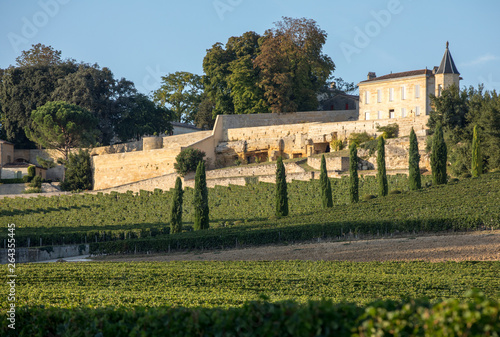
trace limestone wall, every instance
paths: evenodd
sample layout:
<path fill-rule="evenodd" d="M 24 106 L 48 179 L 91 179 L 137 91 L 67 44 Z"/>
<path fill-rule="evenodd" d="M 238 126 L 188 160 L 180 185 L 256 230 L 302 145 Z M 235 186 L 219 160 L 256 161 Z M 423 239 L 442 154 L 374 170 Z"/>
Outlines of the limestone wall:
<path fill-rule="evenodd" d="M 319 111 L 303 112 L 279 114 L 275 114 L 271 113 L 267 114 L 228 115 L 219 116 L 218 120 L 222 129 L 221 141 L 228 141 L 229 139 L 227 132 L 232 129 L 242 129 L 267 126 L 275 126 L 306 123 L 317 122 L 325 123 L 328 122 L 337 122 L 350 120 L 354 120 L 358 118 L 358 112 L 355 110 L 336 110 L 334 111 Z"/>
<path fill-rule="evenodd" d="M 334 157 L 326 156 L 325 159 L 327 171 L 347 171 L 349 168 L 349 157 Z M 307 164 L 316 170 L 320 170 L 321 164 L 321 157 L 314 156 L 316 157 L 307 157 Z"/>
<path fill-rule="evenodd" d="M 110 187 L 123 185 L 129 183 L 173 173 L 175 171 L 173 166 L 175 158 L 180 151 L 180 147 L 175 148 L 161 149 L 104 155 L 96 156 L 92 156 L 92 164 L 94 175 L 94 189 L 104 189 Z"/>

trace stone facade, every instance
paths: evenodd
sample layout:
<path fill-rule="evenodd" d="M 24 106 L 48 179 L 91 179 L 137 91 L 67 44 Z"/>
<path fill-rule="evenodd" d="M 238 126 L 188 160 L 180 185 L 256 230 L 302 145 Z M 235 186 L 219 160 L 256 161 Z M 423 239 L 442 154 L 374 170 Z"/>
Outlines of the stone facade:
<path fill-rule="evenodd" d="M 358 84 L 359 88 L 359 120 L 374 120 L 423 116 L 429 115 L 431 108 L 430 95 L 440 96 L 441 91 L 453 85 L 459 86 L 460 76 L 449 51 L 447 42 L 445 53 L 439 67 L 435 67 L 431 70 L 426 69 L 403 72 L 385 75 L 378 78 L 374 72 L 368 73 L 368 78 Z"/>

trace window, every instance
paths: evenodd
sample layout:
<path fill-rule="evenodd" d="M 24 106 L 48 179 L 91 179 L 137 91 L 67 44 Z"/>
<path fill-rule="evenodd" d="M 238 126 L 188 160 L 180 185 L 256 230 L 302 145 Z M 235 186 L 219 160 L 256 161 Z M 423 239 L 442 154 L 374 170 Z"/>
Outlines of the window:
<path fill-rule="evenodd" d="M 415 85 L 415 97 L 416 99 L 420 98 L 420 85 Z"/>
<path fill-rule="evenodd" d="M 401 88 L 401 100 L 405 100 L 406 98 L 406 88 L 407 87 L 403 86 Z"/>
<path fill-rule="evenodd" d="M 438 95 L 436 96 L 440 97 L 441 95 L 442 90 L 442 86 L 440 83 L 438 86 Z"/>
<path fill-rule="evenodd" d="M 370 120 L 370 113 L 369 112 L 365 112 L 365 120 Z"/>
<path fill-rule="evenodd" d="M 367 91 L 366 90 L 364 94 L 365 96 L 365 104 L 369 104 L 369 92 Z"/>
<path fill-rule="evenodd" d="M 416 106 L 415 109 L 415 115 L 418 116 L 420 115 L 420 106 Z"/>
<path fill-rule="evenodd" d="M 378 119 L 382 119 L 382 111 L 378 111 L 377 113 L 377 117 Z"/>
<path fill-rule="evenodd" d="M 392 102 L 394 98 L 394 88 L 390 88 L 389 91 L 389 101 Z"/>
<path fill-rule="evenodd" d="M 377 92 L 377 102 L 380 103 L 381 103 L 382 99 L 382 93 L 380 89 L 378 89 Z"/>
<path fill-rule="evenodd" d="M 391 118 L 391 119 L 395 117 L 394 114 L 394 109 L 390 109 L 389 112 L 389 118 Z"/>
<path fill-rule="evenodd" d="M 406 113 L 406 109 L 405 108 L 401 108 L 401 117 L 403 117 L 403 118 L 407 116 Z"/>

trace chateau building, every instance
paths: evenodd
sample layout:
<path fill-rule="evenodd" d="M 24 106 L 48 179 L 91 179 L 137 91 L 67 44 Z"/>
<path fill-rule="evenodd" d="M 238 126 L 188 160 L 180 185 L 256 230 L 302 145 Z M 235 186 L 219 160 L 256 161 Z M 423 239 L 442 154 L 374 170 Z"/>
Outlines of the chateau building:
<path fill-rule="evenodd" d="M 369 72 L 367 80 L 363 81 L 358 84 L 359 88 L 359 120 L 374 120 L 425 116 L 429 115 L 431 108 L 430 95 L 440 96 L 442 90 L 446 89 L 453 84 L 459 86 L 460 76 L 449 50 L 449 45 L 447 41 L 445 52 L 440 65 L 432 70 L 426 69 L 387 74 L 387 75 L 377 77 L 374 72 Z"/>

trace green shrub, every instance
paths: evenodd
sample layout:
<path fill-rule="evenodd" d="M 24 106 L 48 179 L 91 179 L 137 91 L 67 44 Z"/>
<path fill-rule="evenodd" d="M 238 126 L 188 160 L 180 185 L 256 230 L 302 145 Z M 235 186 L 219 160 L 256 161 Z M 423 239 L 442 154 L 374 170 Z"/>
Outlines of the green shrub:
<path fill-rule="evenodd" d="M 35 187 L 31 187 L 22 192 L 25 194 L 38 193 L 42 193 L 42 189 L 40 188 Z"/>
<path fill-rule="evenodd" d="M 351 133 L 349 137 L 349 144 L 355 144 L 357 148 L 358 146 L 359 148 L 360 144 L 367 142 L 371 140 L 374 140 L 374 137 L 370 136 L 367 132 L 363 132 L 361 133 Z"/>
<path fill-rule="evenodd" d="M 28 168 L 28 175 L 30 179 L 30 181 L 35 177 L 36 173 L 36 167 L 34 165 L 30 165 Z"/>
<path fill-rule="evenodd" d="M 29 183 L 31 181 L 31 177 L 28 175 L 24 175 L 26 176 L 23 176 L 21 180 L 22 180 L 23 183 Z"/>
<path fill-rule="evenodd" d="M 448 183 L 450 184 L 454 184 L 458 182 L 460 180 L 456 178 L 453 178 L 449 180 Z"/>
<path fill-rule="evenodd" d="M 335 139 L 330 142 L 330 147 L 331 151 L 340 151 L 344 149 L 344 143 L 343 141 L 339 139 Z"/>
<path fill-rule="evenodd" d="M 88 151 L 84 151 L 80 149 L 78 153 L 69 153 L 68 160 L 65 164 L 65 178 L 63 183 L 61 183 L 61 187 L 64 191 L 87 190 L 92 190 L 92 172 L 91 168 L 90 155 Z"/>
<path fill-rule="evenodd" d="M 179 153 L 176 157 L 176 163 L 174 163 L 174 167 L 176 171 L 180 176 L 184 177 L 187 173 L 191 172 L 195 172 L 200 161 L 202 161 L 205 156 L 204 152 L 200 150 L 192 148 L 186 148 Z"/>
<path fill-rule="evenodd" d="M 384 139 L 395 138 L 398 136 L 399 129 L 399 125 L 397 123 L 393 123 L 386 126 L 377 126 L 377 130 L 378 132 L 382 132 L 382 136 Z"/>
<path fill-rule="evenodd" d="M 42 177 L 38 175 L 34 177 L 29 185 L 29 186 L 33 188 L 41 189 L 42 185 Z"/>

